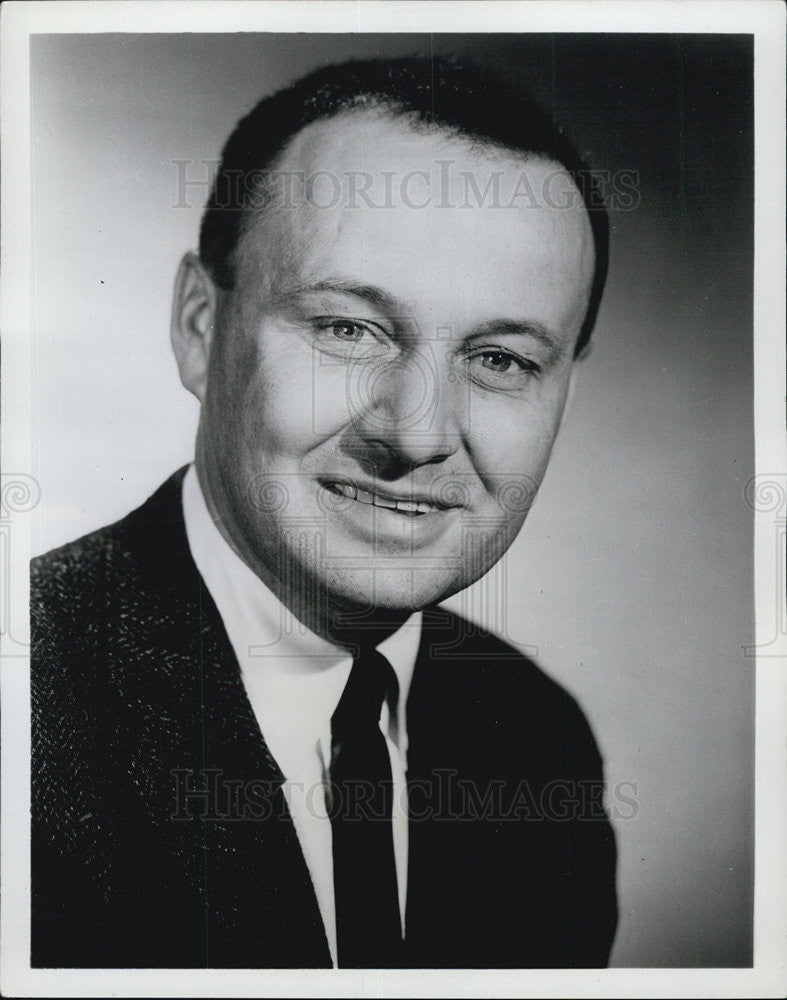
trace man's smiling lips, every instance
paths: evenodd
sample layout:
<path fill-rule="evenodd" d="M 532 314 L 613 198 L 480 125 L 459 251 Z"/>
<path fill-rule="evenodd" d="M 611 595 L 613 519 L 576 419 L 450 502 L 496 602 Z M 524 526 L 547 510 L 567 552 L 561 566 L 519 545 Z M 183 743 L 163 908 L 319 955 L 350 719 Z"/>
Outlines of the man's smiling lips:
<path fill-rule="evenodd" d="M 426 494 L 414 492 L 403 494 L 397 494 L 374 485 L 346 480 L 320 479 L 320 485 L 334 494 L 365 505 L 387 509 L 410 518 L 428 514 L 442 513 L 457 508 L 457 504 L 448 504 Z"/>

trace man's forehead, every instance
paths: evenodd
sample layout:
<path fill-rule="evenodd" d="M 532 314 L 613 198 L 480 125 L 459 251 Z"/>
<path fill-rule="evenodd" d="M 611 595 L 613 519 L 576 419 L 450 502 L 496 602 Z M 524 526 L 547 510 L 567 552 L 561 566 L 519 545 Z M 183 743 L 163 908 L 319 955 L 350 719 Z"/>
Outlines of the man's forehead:
<path fill-rule="evenodd" d="M 297 132 L 275 159 L 266 176 L 264 197 L 258 200 L 263 209 L 251 225 L 267 216 L 278 223 L 286 219 L 303 221 L 305 207 L 320 211 L 320 218 L 339 217 L 342 211 L 405 209 L 412 213 L 437 208 L 444 214 L 454 208 L 469 216 L 476 210 L 525 209 L 530 212 L 539 209 L 557 209 L 565 220 L 567 214 L 587 217 L 582 196 L 565 167 L 543 154 L 508 149 L 439 125 L 431 125 L 382 106 L 366 106 L 316 120 Z"/>
<path fill-rule="evenodd" d="M 374 155 L 382 147 L 384 160 L 389 159 L 395 150 L 403 159 L 410 154 L 422 158 L 429 150 L 446 148 L 461 138 L 444 127 L 414 121 L 396 110 L 378 104 L 342 111 L 330 117 L 318 119 L 306 126 L 293 136 L 278 158 L 280 166 L 314 172 L 334 166 L 351 166 L 362 171 L 380 164 L 379 158 Z M 461 145 L 470 146 L 470 140 L 462 136 Z"/>
<path fill-rule="evenodd" d="M 545 160 L 541 155 L 511 150 L 464 134 L 455 129 L 424 122 L 382 106 L 373 106 L 341 112 L 331 117 L 312 122 L 293 137 L 277 158 L 276 169 L 312 180 L 312 185 L 329 174 L 342 172 L 346 190 L 341 193 L 350 195 L 349 206 L 369 204 L 374 198 L 363 198 L 363 180 L 367 176 L 389 177 L 390 200 L 405 207 L 419 199 L 406 197 L 410 192 L 402 191 L 408 172 L 442 168 L 444 181 L 459 179 L 455 172 L 445 169 L 452 164 L 471 168 L 482 173 L 522 171 L 526 163 Z M 552 170 L 563 170 L 558 163 L 552 163 Z"/>
<path fill-rule="evenodd" d="M 255 284 L 265 275 L 272 283 L 297 273 L 300 279 L 319 280 L 326 273 L 350 273 L 359 279 L 373 273 L 380 283 L 390 274 L 405 276 L 413 296 L 422 291 L 411 264 L 415 259 L 425 274 L 436 273 L 439 257 L 455 261 L 459 272 L 484 258 L 495 259 L 497 266 L 484 282 L 491 295 L 497 282 L 520 283 L 524 275 L 547 286 L 590 282 L 593 258 L 592 235 L 580 193 L 560 164 L 482 144 L 439 128 L 413 127 L 405 118 L 380 109 L 363 109 L 316 121 L 299 132 L 276 161 L 271 196 L 261 214 L 248 228 L 241 250 L 241 269 L 252 268 Z M 474 251 L 470 255 L 460 252 L 460 246 Z"/>

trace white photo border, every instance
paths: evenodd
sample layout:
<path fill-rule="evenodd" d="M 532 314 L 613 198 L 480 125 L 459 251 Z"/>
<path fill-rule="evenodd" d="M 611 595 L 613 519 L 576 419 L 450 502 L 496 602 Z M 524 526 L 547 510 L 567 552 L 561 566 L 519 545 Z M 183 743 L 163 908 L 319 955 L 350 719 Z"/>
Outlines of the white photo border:
<path fill-rule="evenodd" d="M 30 318 L 31 306 L 29 37 L 37 33 L 306 31 L 311 32 L 662 32 L 753 34 L 755 42 L 755 268 L 754 299 L 756 491 L 787 497 L 784 420 L 784 187 L 785 55 L 783 6 L 763 0 L 648 0 L 635 4 L 597 0 L 523 0 L 519 2 L 468 2 L 373 0 L 322 2 L 280 0 L 179 0 L 175 2 L 52 2 L 4 4 L 1 23 L 2 195 L 3 471 L 6 482 L 32 473 Z M 787 991 L 787 861 L 787 641 L 783 597 L 774 592 L 774 578 L 784 580 L 783 553 L 774 550 L 774 512 L 755 506 L 755 585 L 757 622 L 754 966 L 750 969 L 670 969 L 421 971 L 203 970 L 43 970 L 29 967 L 29 782 L 30 700 L 25 639 L 28 609 L 27 570 L 31 523 L 22 503 L 14 518 L 13 548 L 3 552 L 11 616 L 2 631 L 1 681 L 2 685 L 2 908 L 0 912 L 0 990 L 8 996 L 375 996 L 732 997 L 785 995 Z M 781 623 L 773 640 L 773 622 Z"/>

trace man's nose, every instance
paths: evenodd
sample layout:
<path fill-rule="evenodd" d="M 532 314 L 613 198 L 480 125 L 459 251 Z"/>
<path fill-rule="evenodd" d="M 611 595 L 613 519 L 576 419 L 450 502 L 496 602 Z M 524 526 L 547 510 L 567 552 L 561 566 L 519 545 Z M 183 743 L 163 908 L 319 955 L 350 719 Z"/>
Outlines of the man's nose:
<path fill-rule="evenodd" d="M 444 461 L 458 450 L 460 441 L 460 405 L 457 381 L 433 345 L 429 344 L 367 373 L 357 384 L 358 399 L 354 401 L 354 423 L 356 432 L 366 448 L 379 453 L 378 468 L 392 463 L 410 468 Z"/>

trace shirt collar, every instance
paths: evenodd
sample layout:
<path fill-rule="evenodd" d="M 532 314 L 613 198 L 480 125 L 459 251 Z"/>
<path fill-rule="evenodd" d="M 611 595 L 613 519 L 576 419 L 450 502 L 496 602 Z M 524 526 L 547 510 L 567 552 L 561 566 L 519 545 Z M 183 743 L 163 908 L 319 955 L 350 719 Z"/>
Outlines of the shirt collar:
<path fill-rule="evenodd" d="M 226 542 L 209 513 L 194 465 L 190 465 L 183 482 L 183 512 L 191 555 L 218 609 L 237 658 L 246 687 L 266 741 L 286 776 L 285 760 L 320 739 L 345 686 L 352 663 L 349 653 L 307 629 L 282 603 Z M 391 664 L 399 682 L 398 724 L 391 733 L 403 753 L 406 749 L 405 708 L 420 640 L 422 615 L 417 611 L 395 632 L 377 646 Z"/>

